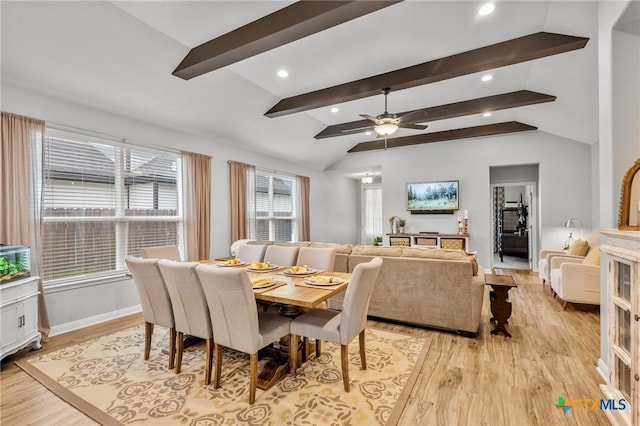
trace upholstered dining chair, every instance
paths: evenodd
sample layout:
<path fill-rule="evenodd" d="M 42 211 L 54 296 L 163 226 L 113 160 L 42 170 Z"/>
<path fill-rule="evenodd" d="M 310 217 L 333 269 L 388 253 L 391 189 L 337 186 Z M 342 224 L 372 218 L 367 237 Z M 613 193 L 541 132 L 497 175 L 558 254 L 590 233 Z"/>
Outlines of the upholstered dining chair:
<path fill-rule="evenodd" d="M 294 266 L 298 257 L 299 247 L 295 246 L 288 246 L 268 245 L 266 249 L 264 256 L 264 262 L 269 262 L 275 265 L 282 266 Z"/>
<path fill-rule="evenodd" d="M 181 257 L 180 252 L 178 247 L 173 245 L 165 245 L 167 246 L 147 247 L 141 249 L 141 257 L 145 259 L 155 258 L 156 259 L 167 259 L 177 261 L 181 261 Z"/>
<path fill-rule="evenodd" d="M 237 249 L 235 258 L 247 262 L 263 262 L 264 254 L 266 249 L 266 245 L 256 244 L 241 244 Z"/>
<path fill-rule="evenodd" d="M 296 265 L 303 266 L 305 265 L 312 268 L 324 271 L 333 271 L 335 262 L 336 250 L 333 248 L 305 247 L 300 247 L 299 250 Z"/>
<path fill-rule="evenodd" d="M 219 388 L 221 378 L 222 348 L 226 347 L 249 354 L 250 362 L 250 380 L 249 399 L 250 405 L 254 403 L 256 394 L 258 353 L 260 349 L 284 337 L 289 335 L 289 326 L 291 319 L 277 314 L 258 311 L 252 285 L 246 270 L 233 268 L 218 268 L 212 265 L 200 265 L 196 268 L 209 308 L 212 327 L 215 338 L 215 355 L 214 388 Z"/>
<path fill-rule="evenodd" d="M 155 324 L 168 328 L 169 336 L 169 369 L 173 369 L 174 365 L 176 346 L 176 334 L 173 310 L 171 300 L 165 283 L 158 266 L 158 259 L 143 259 L 130 256 L 126 256 L 125 261 L 131 273 L 140 297 L 145 325 L 145 340 L 144 359 L 148 361 L 150 354 L 151 338 Z"/>
<path fill-rule="evenodd" d="M 205 385 L 209 385 L 211 380 L 211 370 L 213 358 L 214 341 L 209 310 L 195 267 L 200 264 L 196 262 L 178 262 L 170 260 L 159 260 L 158 265 L 165 282 L 172 303 L 177 334 L 177 349 L 175 367 L 175 371 L 178 375 L 181 370 L 184 348 L 184 339 L 185 335 L 197 337 L 206 340 L 206 352 Z"/>
<path fill-rule="evenodd" d="M 341 312 L 325 309 L 312 308 L 291 322 L 291 341 L 295 342 L 299 336 L 341 344 L 341 362 L 344 388 L 346 392 L 350 392 L 350 383 L 348 369 L 348 345 L 355 337 L 359 335 L 359 344 L 361 364 L 361 369 L 366 369 L 365 343 L 365 332 L 368 308 L 373 287 L 383 262 L 381 258 L 377 257 L 366 263 L 358 264 L 355 268 L 347 288 Z M 290 345 L 290 364 L 294 377 L 297 357 L 294 345 Z"/>

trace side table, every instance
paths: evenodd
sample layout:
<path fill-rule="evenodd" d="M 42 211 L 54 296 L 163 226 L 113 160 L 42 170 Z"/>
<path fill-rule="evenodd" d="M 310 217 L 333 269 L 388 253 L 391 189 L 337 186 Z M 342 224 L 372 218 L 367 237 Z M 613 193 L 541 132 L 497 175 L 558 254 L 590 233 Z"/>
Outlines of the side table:
<path fill-rule="evenodd" d="M 485 274 L 485 284 L 492 287 L 490 294 L 491 311 L 493 316 L 490 322 L 496 322 L 496 328 L 490 332 L 494 335 L 501 333 L 507 337 L 512 337 L 505 327 L 512 312 L 512 304 L 508 300 L 508 293 L 511 288 L 517 286 L 512 276 L 508 275 Z"/>

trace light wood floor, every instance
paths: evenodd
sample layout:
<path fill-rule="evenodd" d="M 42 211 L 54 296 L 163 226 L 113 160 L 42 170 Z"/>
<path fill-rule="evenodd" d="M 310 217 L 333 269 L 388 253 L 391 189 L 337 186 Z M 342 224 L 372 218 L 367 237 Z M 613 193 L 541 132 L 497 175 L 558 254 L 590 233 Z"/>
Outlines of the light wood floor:
<path fill-rule="evenodd" d="M 491 336 L 489 302 L 486 296 L 481 328 L 477 338 L 468 338 L 449 333 L 369 321 L 376 327 L 430 337 L 431 344 L 426 360 L 400 420 L 399 425 L 609 425 L 603 412 L 570 410 L 566 415 L 553 406 L 561 395 L 566 399 L 601 399 L 598 386 L 603 381 L 595 370 L 599 354 L 599 308 L 588 306 L 570 307 L 564 312 L 560 302 L 552 297 L 548 285 L 543 289 L 540 279 L 531 272 L 501 269 L 497 273 L 508 273 L 514 276 L 519 288 L 509 291 L 514 311 L 507 327 L 514 337 Z M 0 422 L 3 426 L 22 425 L 85 425 L 94 424 L 91 420 L 59 399 L 17 367 L 11 362 L 29 355 L 25 350 L 4 360 L 0 375 Z M 42 351 L 50 351 L 142 322 L 141 315 L 134 315 L 125 318 L 52 338 Z"/>

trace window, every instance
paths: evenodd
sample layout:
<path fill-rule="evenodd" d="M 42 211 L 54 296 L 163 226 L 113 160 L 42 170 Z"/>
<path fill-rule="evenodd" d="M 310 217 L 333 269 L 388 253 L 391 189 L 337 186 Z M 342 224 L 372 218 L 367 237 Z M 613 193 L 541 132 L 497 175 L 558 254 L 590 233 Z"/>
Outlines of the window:
<path fill-rule="evenodd" d="M 48 282 L 55 280 L 72 280 L 80 277 L 103 276 L 126 270 L 124 259 L 127 255 L 139 256 L 142 247 L 165 245 L 180 245 L 182 221 L 180 203 L 180 154 L 154 152 L 145 149 L 124 147 L 109 141 L 76 134 L 70 134 L 48 129 L 44 142 L 43 185 L 43 218 L 44 226 L 42 238 L 43 279 Z"/>
<path fill-rule="evenodd" d="M 380 184 L 370 184 L 362 186 L 361 200 L 362 210 L 362 244 L 373 245 L 374 237 L 383 235 L 382 214 L 382 189 Z"/>
<path fill-rule="evenodd" d="M 255 173 L 255 234 L 251 237 L 260 240 L 285 241 L 297 241 L 297 228 L 296 215 L 298 198 L 295 178 L 272 174 L 258 169 Z"/>

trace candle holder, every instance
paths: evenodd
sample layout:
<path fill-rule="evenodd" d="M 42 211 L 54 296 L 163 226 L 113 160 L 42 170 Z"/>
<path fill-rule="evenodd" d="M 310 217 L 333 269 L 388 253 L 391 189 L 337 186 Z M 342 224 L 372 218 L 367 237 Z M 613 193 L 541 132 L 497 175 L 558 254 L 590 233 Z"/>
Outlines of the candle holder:
<path fill-rule="evenodd" d="M 462 235 L 464 234 L 463 227 L 463 223 L 461 218 L 459 216 L 458 218 L 458 235 Z"/>
<path fill-rule="evenodd" d="M 466 217 L 464 220 L 463 218 L 462 229 L 464 231 L 461 233 L 465 235 L 468 234 L 468 220 Z"/>

